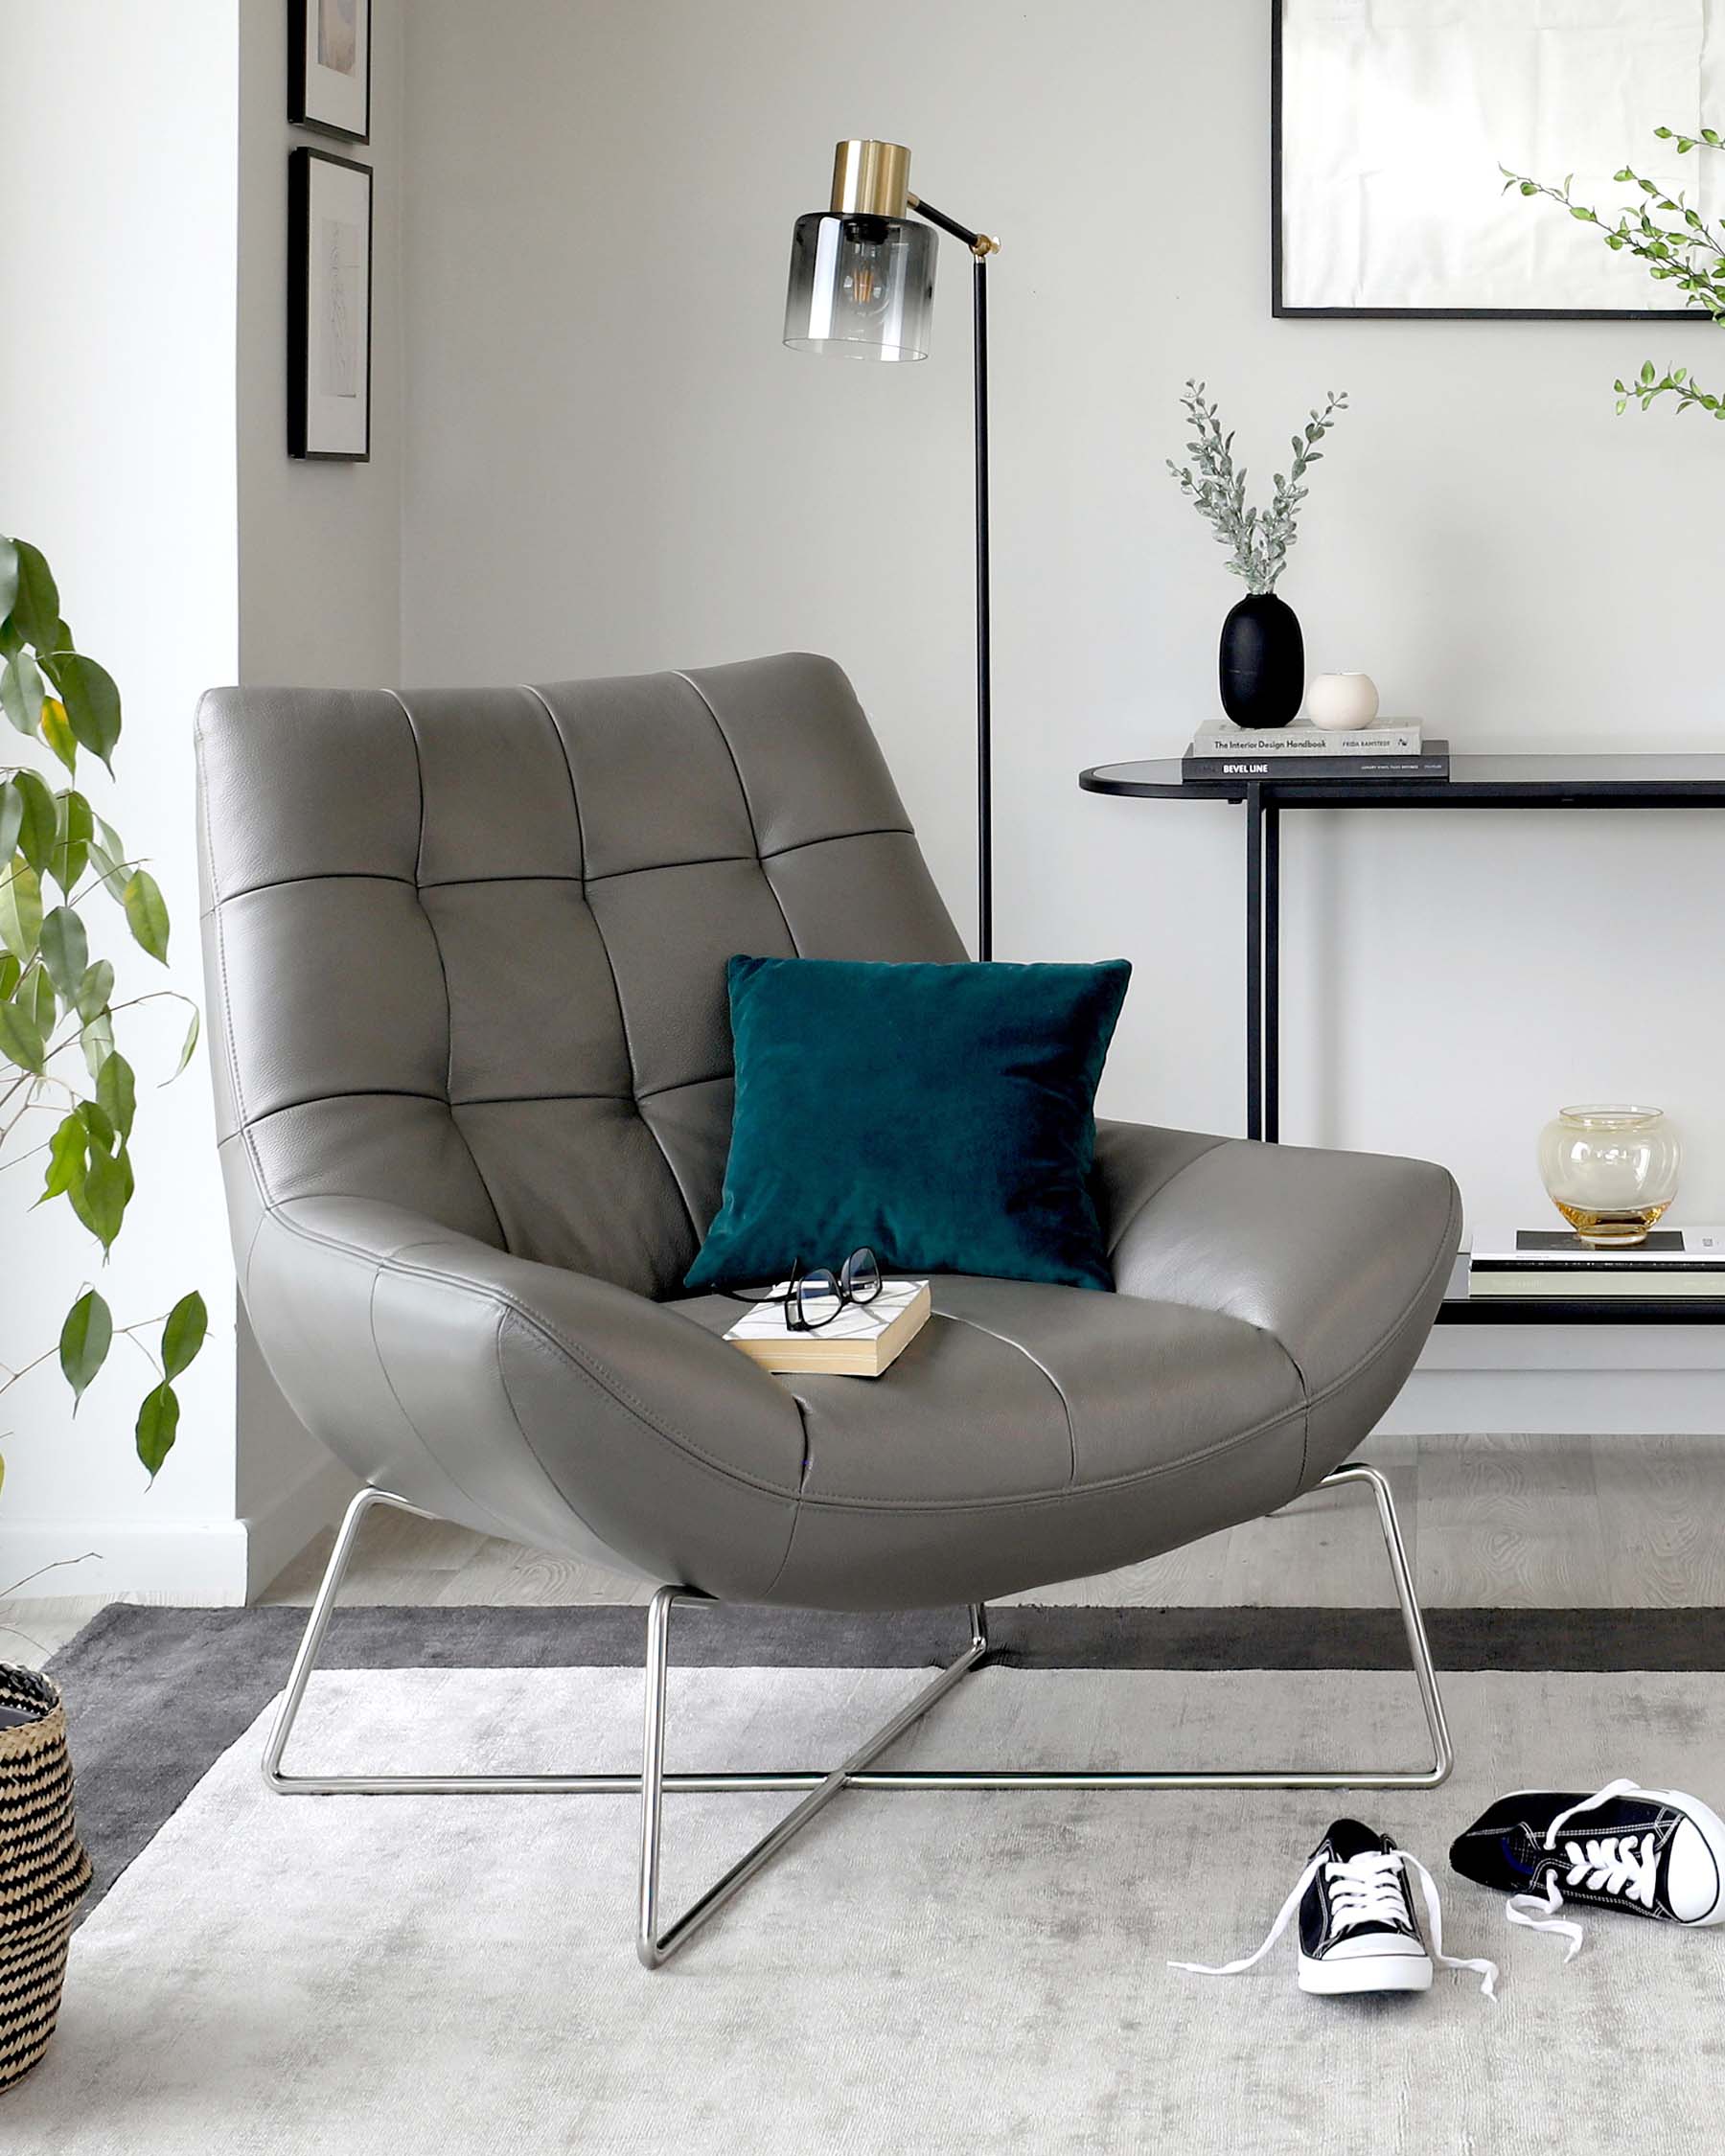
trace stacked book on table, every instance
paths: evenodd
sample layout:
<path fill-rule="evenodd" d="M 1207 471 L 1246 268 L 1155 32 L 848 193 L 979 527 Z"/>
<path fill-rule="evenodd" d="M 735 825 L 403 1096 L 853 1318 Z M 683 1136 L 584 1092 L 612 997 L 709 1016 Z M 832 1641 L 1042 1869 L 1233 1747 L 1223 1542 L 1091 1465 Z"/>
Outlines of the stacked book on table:
<path fill-rule="evenodd" d="M 1725 1227 L 1655 1227 L 1640 1245 L 1617 1249 L 1596 1248 L 1566 1230 L 1480 1230 L 1474 1234 L 1469 1259 L 1469 1297 L 1503 1296 L 1529 1298 L 1539 1296 L 1675 1298 L 1725 1298 Z"/>
<path fill-rule="evenodd" d="M 1314 726 L 1295 724 L 1274 730 L 1253 731 L 1223 721 L 1200 728 L 1183 758 L 1183 780 L 1209 784 L 1228 779 L 1317 780 L 1324 781 L 1446 780 L 1450 774 L 1449 744 L 1445 739 L 1425 740 L 1419 722 L 1390 722 L 1352 731 L 1324 731 Z"/>

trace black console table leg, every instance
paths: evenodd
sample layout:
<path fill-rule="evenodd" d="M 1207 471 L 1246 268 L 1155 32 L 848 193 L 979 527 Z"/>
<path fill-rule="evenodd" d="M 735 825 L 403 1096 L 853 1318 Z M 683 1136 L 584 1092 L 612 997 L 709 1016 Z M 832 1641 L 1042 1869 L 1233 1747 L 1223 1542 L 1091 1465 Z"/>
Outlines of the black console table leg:
<path fill-rule="evenodd" d="M 1264 808 L 1263 1002 L 1263 1137 L 1270 1143 L 1279 1139 L 1279 810 L 1273 802 Z"/>
<path fill-rule="evenodd" d="M 1247 1138 L 1276 1143 L 1279 1136 L 1279 811 L 1274 803 L 1266 803 L 1258 785 L 1246 788 L 1246 1045 Z"/>
<path fill-rule="evenodd" d="M 1252 1141 L 1263 1137 L 1264 902 L 1264 820 L 1261 788 L 1250 784 L 1246 790 L 1246 1136 Z"/>

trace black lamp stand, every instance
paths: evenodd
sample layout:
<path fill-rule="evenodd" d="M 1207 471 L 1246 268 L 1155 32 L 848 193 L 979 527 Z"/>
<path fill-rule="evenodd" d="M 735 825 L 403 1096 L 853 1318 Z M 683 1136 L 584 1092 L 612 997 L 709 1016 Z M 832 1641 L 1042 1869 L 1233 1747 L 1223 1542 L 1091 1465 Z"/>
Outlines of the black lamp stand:
<path fill-rule="evenodd" d="M 992 800 L 992 711 L 989 527 L 989 441 L 987 339 L 987 259 L 999 248 L 996 240 L 970 230 L 913 195 L 908 197 L 908 207 L 923 218 L 963 242 L 973 256 L 973 302 L 977 654 L 978 958 L 988 961 L 993 955 Z"/>

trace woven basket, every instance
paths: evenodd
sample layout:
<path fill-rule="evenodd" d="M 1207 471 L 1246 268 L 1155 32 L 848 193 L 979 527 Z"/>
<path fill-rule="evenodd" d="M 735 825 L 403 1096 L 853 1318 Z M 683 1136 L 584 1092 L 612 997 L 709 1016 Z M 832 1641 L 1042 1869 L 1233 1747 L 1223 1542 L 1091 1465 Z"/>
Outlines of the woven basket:
<path fill-rule="evenodd" d="M 0 2090 L 17 2080 L 41 2057 L 53 2033 L 61 1995 L 73 1916 L 90 1880 L 91 1864 L 76 1834 L 72 1806 L 72 1777 L 64 1712 L 56 1685 L 37 1673 L 0 1665 L 0 1706 L 30 1711 L 35 1720 L 0 1729 Z"/>

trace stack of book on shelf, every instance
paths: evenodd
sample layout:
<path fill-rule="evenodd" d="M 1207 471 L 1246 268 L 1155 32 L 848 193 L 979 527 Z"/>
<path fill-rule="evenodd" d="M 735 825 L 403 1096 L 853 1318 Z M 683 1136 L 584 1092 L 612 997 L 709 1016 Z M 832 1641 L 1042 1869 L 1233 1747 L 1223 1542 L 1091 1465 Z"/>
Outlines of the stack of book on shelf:
<path fill-rule="evenodd" d="M 1183 780 L 1211 784 L 1223 779 L 1325 780 L 1447 780 L 1450 772 L 1449 743 L 1442 739 L 1425 740 L 1419 722 L 1390 722 L 1345 733 L 1298 724 L 1267 731 L 1245 730 L 1224 720 L 1199 729 L 1183 758 Z"/>
<path fill-rule="evenodd" d="M 1474 1234 L 1469 1260 L 1469 1296 L 1665 1298 L 1725 1297 L 1725 1227 L 1656 1227 L 1638 1245 L 1615 1249 L 1593 1247 L 1567 1231 L 1482 1229 Z"/>

